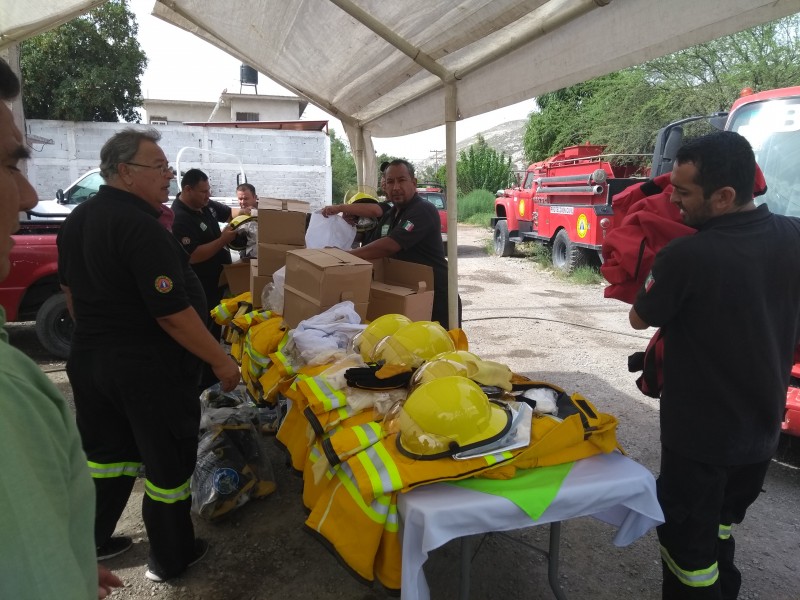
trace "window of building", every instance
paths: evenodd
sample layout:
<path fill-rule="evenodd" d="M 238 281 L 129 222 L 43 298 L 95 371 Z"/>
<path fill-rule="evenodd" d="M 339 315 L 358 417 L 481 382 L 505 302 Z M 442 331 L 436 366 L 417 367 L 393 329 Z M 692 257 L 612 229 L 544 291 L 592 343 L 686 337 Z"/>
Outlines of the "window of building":
<path fill-rule="evenodd" d="M 236 112 L 236 121 L 259 121 L 259 113 L 251 112 Z"/>

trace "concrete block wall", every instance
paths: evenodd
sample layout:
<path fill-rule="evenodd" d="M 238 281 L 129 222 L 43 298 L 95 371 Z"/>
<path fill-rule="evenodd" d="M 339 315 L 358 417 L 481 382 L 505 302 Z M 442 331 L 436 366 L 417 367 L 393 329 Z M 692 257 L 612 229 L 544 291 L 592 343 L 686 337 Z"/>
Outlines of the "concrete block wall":
<path fill-rule="evenodd" d="M 214 196 L 234 196 L 240 165 L 239 161 L 222 153 L 227 153 L 240 159 L 248 182 L 254 185 L 260 197 L 292 198 L 309 201 L 315 209 L 331 202 L 332 180 L 330 164 L 330 141 L 325 132 L 238 128 L 185 126 L 179 123 L 153 127 L 163 135 L 160 144 L 174 167 L 180 150 L 187 147 L 181 154 L 179 169 L 200 168 L 209 175 Z M 57 189 L 64 189 L 85 172 L 99 166 L 99 150 L 109 137 L 127 127 L 145 128 L 147 126 L 122 123 L 104 123 L 27 120 L 27 133 L 53 140 L 53 144 L 33 144 L 32 159 L 28 161 L 28 177 L 42 201 L 54 198 Z"/>

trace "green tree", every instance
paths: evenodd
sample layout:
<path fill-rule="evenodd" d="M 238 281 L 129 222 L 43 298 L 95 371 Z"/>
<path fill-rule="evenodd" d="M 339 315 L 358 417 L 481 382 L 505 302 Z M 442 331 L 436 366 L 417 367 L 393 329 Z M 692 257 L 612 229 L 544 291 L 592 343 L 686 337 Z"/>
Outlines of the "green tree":
<path fill-rule="evenodd" d="M 800 78 L 800 15 L 794 15 L 675 53 L 641 65 L 546 94 L 536 99 L 540 110 L 529 117 L 523 142 L 526 158 L 530 162 L 543 160 L 567 146 L 588 142 L 607 146 L 606 152 L 629 155 L 628 162 L 647 162 L 658 129 L 675 120 L 694 115 L 704 115 L 728 109 L 743 88 L 750 87 L 755 91 L 796 85 Z M 703 125 L 692 125 L 687 135 L 701 132 Z"/>
<path fill-rule="evenodd" d="M 512 173 L 510 157 L 491 148 L 482 136 L 478 134 L 476 143 L 472 145 L 465 151 L 460 152 L 456 167 L 459 191 L 463 194 L 479 189 L 494 191 L 506 186 Z"/>
<path fill-rule="evenodd" d="M 355 161 L 348 147 L 345 142 L 337 137 L 334 130 L 330 130 L 331 152 L 332 182 L 332 204 L 340 204 L 344 202 L 345 193 L 354 192 L 357 186 L 357 175 Z"/>
<path fill-rule="evenodd" d="M 437 169 L 435 165 L 428 165 L 416 173 L 417 179 L 420 182 L 435 182 L 441 185 L 446 185 L 446 180 L 439 178 L 441 174 L 446 174 L 446 167 L 443 165 Z"/>
<path fill-rule="evenodd" d="M 134 109 L 142 104 L 140 78 L 148 61 L 136 38 L 138 25 L 125 0 L 110 0 L 97 8 L 52 30 L 26 40 L 20 45 L 20 64 L 24 83 L 23 104 L 27 118 L 84 121 L 118 121 L 139 122 L 139 115 Z"/>

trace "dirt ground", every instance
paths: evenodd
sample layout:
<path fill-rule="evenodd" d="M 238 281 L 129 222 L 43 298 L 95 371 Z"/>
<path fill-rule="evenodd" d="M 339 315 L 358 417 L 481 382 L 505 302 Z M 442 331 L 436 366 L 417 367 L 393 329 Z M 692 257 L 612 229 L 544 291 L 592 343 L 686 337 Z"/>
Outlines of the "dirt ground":
<path fill-rule="evenodd" d="M 459 288 L 464 307 L 464 326 L 473 352 L 486 359 L 504 362 L 513 370 L 585 395 L 601 410 L 619 418 L 618 439 L 630 456 L 657 475 L 659 462 L 658 403 L 640 394 L 626 368 L 628 354 L 645 348 L 648 332 L 633 332 L 627 322 L 627 305 L 603 297 L 603 285 L 575 285 L 521 257 L 502 258 L 486 255 L 491 231 L 460 225 L 458 247 Z M 212 523 L 196 519 L 197 533 L 212 542 L 208 557 L 176 581 L 157 585 L 144 578 L 148 544 L 140 516 L 142 488 L 140 480 L 116 531 L 136 540 L 133 550 L 107 563 L 126 583 L 112 595 L 119 600 L 170 599 L 260 600 L 265 599 L 373 600 L 389 597 L 383 590 L 364 586 L 351 577 L 330 553 L 302 528 L 306 513 L 300 500 L 302 480 L 286 466 L 284 456 L 270 438 L 269 445 L 278 488 L 270 497 L 246 504 L 223 521 Z M 737 562 L 744 579 L 741 600 L 797 600 L 800 596 L 800 475 L 797 444 L 787 443 L 770 470 L 762 497 L 752 507 L 744 523 L 733 530 L 737 541 Z M 614 528 L 588 517 L 567 521 L 562 528 L 561 584 L 569 599 L 606 600 L 660 598 L 660 564 L 656 537 L 652 531 L 625 549 L 612 545 Z M 542 556 L 507 539 L 492 536 L 482 544 L 471 567 L 471 599 L 552 598 L 547 582 L 546 561 Z M 458 598 L 460 544 L 456 540 L 433 552 L 425 566 L 433 600 Z M 68 397 L 71 393 L 60 363 L 52 362 L 38 345 L 31 324 L 11 324 L 11 341 L 35 358 Z M 547 527 L 512 532 L 514 538 L 539 546 L 547 542 Z"/>

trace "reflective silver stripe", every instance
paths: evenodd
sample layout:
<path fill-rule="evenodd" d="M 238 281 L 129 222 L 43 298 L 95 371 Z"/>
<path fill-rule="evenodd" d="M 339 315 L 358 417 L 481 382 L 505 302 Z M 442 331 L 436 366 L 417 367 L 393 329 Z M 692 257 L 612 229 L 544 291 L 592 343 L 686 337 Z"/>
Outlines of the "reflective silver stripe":
<path fill-rule="evenodd" d="M 704 569 L 692 571 L 684 570 L 679 567 L 671 557 L 665 547 L 660 546 L 661 555 L 664 562 L 676 578 L 684 585 L 691 587 L 708 587 L 714 584 L 717 580 L 719 575 L 718 564 L 716 561 L 710 566 Z"/>
<path fill-rule="evenodd" d="M 86 461 L 92 478 L 102 479 L 103 478 L 114 478 L 122 476 L 129 476 L 136 477 L 141 466 L 141 462 L 127 462 L 111 463 L 105 464 Z"/>
<path fill-rule="evenodd" d="M 376 423 L 369 423 L 367 424 L 353 427 L 352 429 L 358 439 L 361 449 L 373 445 L 381 439 L 381 427 Z"/>
<path fill-rule="evenodd" d="M 358 455 L 365 454 L 370 464 L 367 468 L 367 461 L 363 460 L 361 461 L 368 473 L 375 494 L 387 494 L 395 490 L 392 479 L 387 465 L 385 465 L 383 460 L 376 450 L 374 446 L 370 446 L 364 450 L 364 452 Z M 380 480 L 380 489 L 376 489 L 376 482 L 372 475 L 372 471 Z"/>
<path fill-rule="evenodd" d="M 730 538 L 732 529 L 732 525 L 727 525 L 719 524 L 718 537 L 720 539 L 726 540 Z"/>
<path fill-rule="evenodd" d="M 145 479 L 145 492 L 152 500 L 169 504 L 184 500 L 191 496 L 190 485 L 190 480 L 188 480 L 177 488 L 167 489 L 156 487 L 150 480 Z"/>

